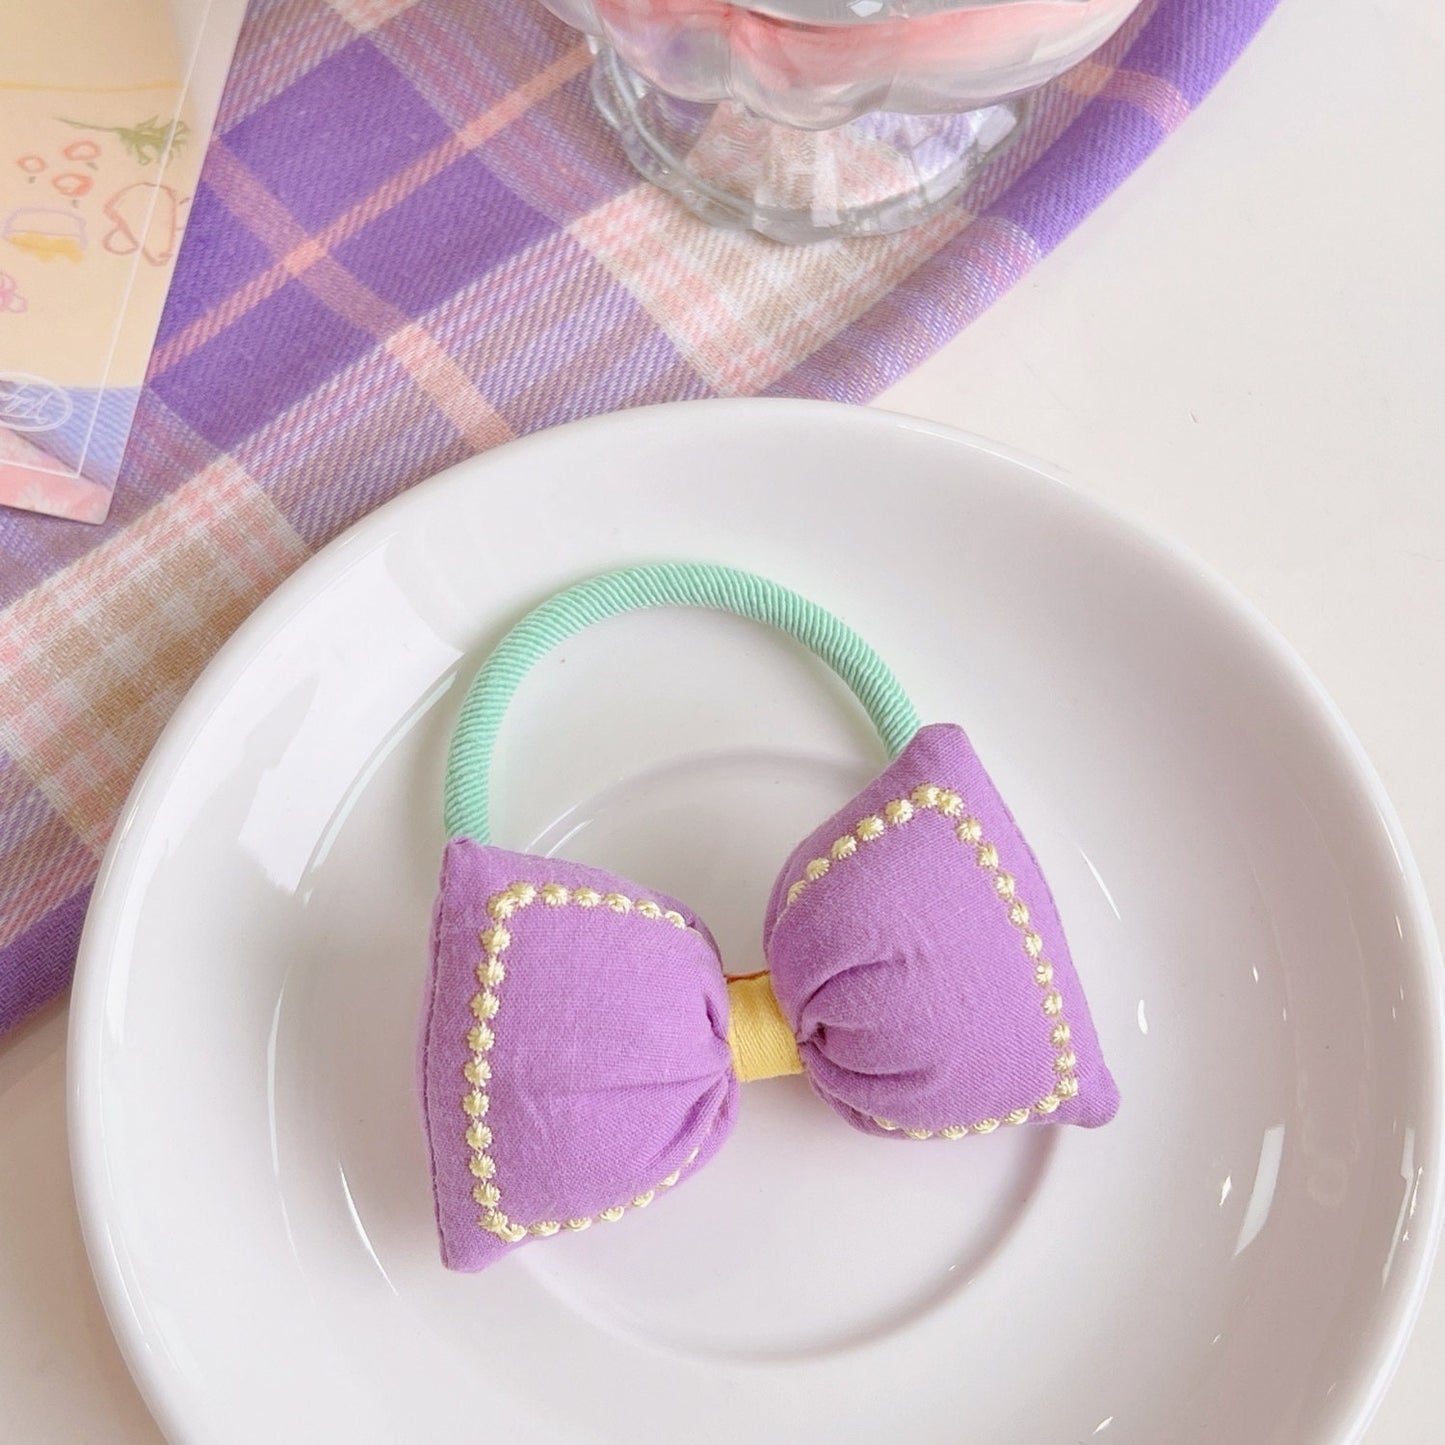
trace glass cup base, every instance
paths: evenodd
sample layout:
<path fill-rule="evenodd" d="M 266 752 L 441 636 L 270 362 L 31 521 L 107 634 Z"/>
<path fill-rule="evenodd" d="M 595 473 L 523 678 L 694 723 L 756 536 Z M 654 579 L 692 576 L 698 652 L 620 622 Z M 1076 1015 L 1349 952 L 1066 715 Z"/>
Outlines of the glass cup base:
<path fill-rule="evenodd" d="M 981 166 L 1018 138 L 1026 119 L 1026 100 L 1014 99 L 964 113 L 930 114 L 870 112 L 832 128 L 809 130 L 770 121 L 733 100 L 710 103 L 681 100 L 659 89 L 626 64 L 610 47 L 593 39 L 592 91 L 599 111 L 617 133 L 634 168 L 708 223 L 723 228 L 752 230 L 780 242 L 798 244 L 840 237 L 888 234 L 919 224 L 948 206 L 971 183 Z"/>

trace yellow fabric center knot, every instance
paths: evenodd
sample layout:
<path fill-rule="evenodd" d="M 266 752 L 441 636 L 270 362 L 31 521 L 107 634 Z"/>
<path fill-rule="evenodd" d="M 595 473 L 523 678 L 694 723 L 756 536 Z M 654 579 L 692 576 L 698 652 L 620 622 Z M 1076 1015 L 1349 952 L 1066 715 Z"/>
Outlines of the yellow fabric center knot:
<path fill-rule="evenodd" d="M 803 1068 L 795 1039 L 772 988 L 770 974 L 763 973 L 728 980 L 730 1011 L 728 1038 L 735 1072 L 740 1082 L 799 1073 Z"/>

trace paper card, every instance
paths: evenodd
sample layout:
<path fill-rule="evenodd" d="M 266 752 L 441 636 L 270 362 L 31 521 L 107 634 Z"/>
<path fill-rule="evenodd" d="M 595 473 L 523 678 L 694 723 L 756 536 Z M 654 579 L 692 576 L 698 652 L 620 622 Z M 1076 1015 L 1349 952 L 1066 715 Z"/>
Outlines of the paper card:
<path fill-rule="evenodd" d="M 238 0 L 213 6 L 176 0 L 7 0 L 0 12 L 0 449 L 0 503 L 90 522 L 101 522 L 107 514 L 232 48 L 243 8 Z"/>

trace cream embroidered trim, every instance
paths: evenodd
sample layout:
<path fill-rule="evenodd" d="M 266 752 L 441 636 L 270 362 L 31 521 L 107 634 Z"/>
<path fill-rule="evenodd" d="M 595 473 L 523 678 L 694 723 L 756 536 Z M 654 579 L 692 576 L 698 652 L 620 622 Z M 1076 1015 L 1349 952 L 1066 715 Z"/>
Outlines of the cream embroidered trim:
<path fill-rule="evenodd" d="M 651 1203 L 658 1191 L 671 1188 L 700 1153 L 695 1147 L 682 1164 L 654 1187 L 621 1204 L 602 1209 L 595 1216 L 520 1224 L 504 1213 L 495 1162 L 490 1152 L 494 1133 L 486 1120 L 490 1110 L 491 1053 L 495 1044 L 494 1022 L 500 1010 L 499 988 L 506 976 L 501 957 L 513 941 L 508 921 L 538 902 L 547 907 L 605 908 L 620 914 L 632 913 L 679 928 L 690 927 L 682 915 L 648 899 L 635 900 L 614 892 L 602 894 L 587 886 L 574 890 L 553 881 L 536 886 L 518 881 L 490 898 L 486 909 L 491 923 L 478 936 L 485 955 L 475 968 L 478 988 L 469 1005 L 475 1021 L 465 1036 L 469 1056 L 461 1069 L 469 1088 L 460 1105 L 467 1121 L 465 1139 L 470 1156 L 469 1169 L 476 1181 L 471 1196 L 483 1208 L 476 1224 L 510 1244 L 530 1235 L 546 1237 L 565 1229 L 577 1231 L 587 1228 L 597 1219 L 612 1222 L 622 1218 L 627 1208 L 642 1209 Z"/>
<path fill-rule="evenodd" d="M 478 1182 L 471 1193 L 483 1211 L 476 1223 L 506 1242 L 514 1244 L 530 1234 L 545 1237 L 565 1229 L 580 1231 L 599 1219 L 613 1223 L 629 1209 L 645 1208 L 660 1190 L 671 1188 L 700 1152 L 694 1148 L 680 1166 L 651 1189 L 591 1216 L 520 1224 L 505 1214 L 492 1155 L 493 1131 L 485 1121 L 490 1108 L 491 1065 L 487 1057 L 495 1045 L 493 1022 L 501 1009 L 497 990 L 506 976 L 501 957 L 513 940 L 507 921 L 539 901 L 546 907 L 602 907 L 687 929 L 684 916 L 649 899 L 634 900 L 614 891 L 603 895 L 588 887 L 572 890 L 559 883 L 516 883 L 492 896 L 486 907 L 491 924 L 479 934 L 484 954 L 476 969 L 478 988 L 469 1005 L 476 1021 L 465 1035 L 469 1056 L 461 1069 L 470 1089 L 462 1098 L 470 1171 Z M 991 1133 L 1002 1126 L 1024 1124 L 1033 1114 L 1048 1115 L 1079 1093 L 1071 1031 L 1042 937 L 1031 925 L 1028 904 L 1017 895 L 1014 877 L 1002 869 L 996 846 L 983 839 L 980 820 L 967 814 L 958 792 L 922 783 L 906 798 L 894 799 L 832 843 L 828 857 L 813 858 L 788 890 L 785 910 L 831 871 L 832 866 L 856 855 L 858 848 L 930 811 L 958 820 L 954 832 L 961 845 L 972 849 L 976 863 L 990 874 L 998 898 L 1021 935 L 1022 950 L 1031 963 L 1054 1053 L 1053 1067 L 1059 1078 L 1049 1093 L 1000 1117 L 931 1129 L 905 1126 L 881 1117 L 872 1118 L 877 1127 L 919 1139 Z"/>
<path fill-rule="evenodd" d="M 934 1129 L 908 1127 L 876 1115 L 872 1122 L 886 1131 L 901 1131 L 911 1138 L 924 1139 L 937 1135 L 951 1140 L 970 1134 L 988 1134 L 1003 1125 L 1020 1125 L 1035 1114 L 1048 1115 L 1079 1094 L 1075 1055 L 1070 1047 L 1071 1031 L 1042 938 L 1030 922 L 1029 907 L 1017 894 L 1013 876 L 1001 868 L 997 847 L 982 838 L 982 824 L 967 812 L 959 793 L 930 784 L 919 784 L 908 797 L 891 800 L 878 813 L 864 818 L 831 845 L 828 857 L 816 857 L 805 865 L 803 876 L 789 886 L 785 908 L 795 903 L 809 887 L 824 879 L 833 866 L 855 856 L 860 845 L 872 841 L 930 811 L 958 821 L 954 831 L 960 844 L 972 850 L 976 863 L 990 874 L 997 897 L 1007 910 L 1010 921 L 1020 932 L 1022 948 L 1032 967 L 1034 980 L 1042 992 L 1041 1005 L 1054 1053 L 1053 1068 L 1059 1079 L 1047 1094 L 1002 1116 Z"/>

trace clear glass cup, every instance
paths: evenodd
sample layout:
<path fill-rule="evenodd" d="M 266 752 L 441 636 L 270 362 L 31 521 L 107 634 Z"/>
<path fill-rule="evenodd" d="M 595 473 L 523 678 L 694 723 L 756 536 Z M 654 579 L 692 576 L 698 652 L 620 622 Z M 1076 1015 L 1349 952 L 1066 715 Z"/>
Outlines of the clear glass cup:
<path fill-rule="evenodd" d="M 1020 134 L 1030 93 L 1100 47 L 1123 23 L 1141 0 L 748 0 L 544 0 L 557 16 L 589 34 L 594 53 L 593 90 L 600 112 L 616 130 L 636 168 L 713 224 L 751 228 L 785 243 L 900 230 L 935 214 L 969 184 L 980 164 Z"/>

